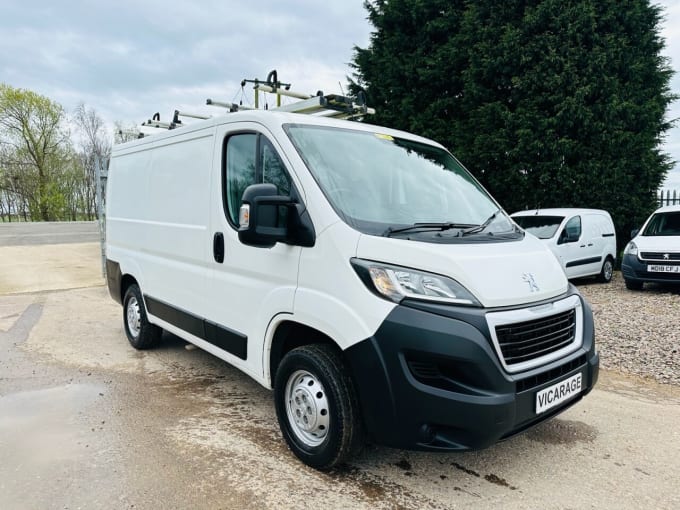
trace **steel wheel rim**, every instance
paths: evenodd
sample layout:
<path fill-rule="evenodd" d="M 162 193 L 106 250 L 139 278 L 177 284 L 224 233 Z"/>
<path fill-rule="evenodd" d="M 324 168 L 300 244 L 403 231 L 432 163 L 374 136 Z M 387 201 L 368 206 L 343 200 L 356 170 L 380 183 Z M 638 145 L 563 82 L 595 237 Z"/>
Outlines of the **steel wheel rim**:
<path fill-rule="evenodd" d="M 141 327 L 141 313 L 139 304 L 135 296 L 132 296 L 128 301 L 126 311 L 127 320 L 127 324 L 130 334 L 135 338 L 139 335 Z"/>
<path fill-rule="evenodd" d="M 610 260 L 605 262 L 604 272 L 604 276 L 607 281 L 611 280 L 613 272 L 613 266 Z"/>
<path fill-rule="evenodd" d="M 293 434 L 305 445 L 309 447 L 319 446 L 327 438 L 329 427 L 330 417 L 328 401 L 324 387 L 318 379 L 311 373 L 303 370 L 297 370 L 288 379 L 284 393 L 287 418 Z"/>

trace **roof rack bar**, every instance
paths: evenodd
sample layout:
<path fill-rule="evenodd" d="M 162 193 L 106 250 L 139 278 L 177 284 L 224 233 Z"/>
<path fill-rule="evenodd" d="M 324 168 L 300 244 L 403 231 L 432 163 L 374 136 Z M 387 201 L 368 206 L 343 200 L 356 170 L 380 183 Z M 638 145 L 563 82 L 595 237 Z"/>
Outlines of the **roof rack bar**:
<path fill-rule="evenodd" d="M 193 118 L 197 119 L 204 120 L 211 118 L 211 116 L 207 115 L 190 112 L 185 111 L 175 110 L 175 117 L 184 117 Z"/>
<path fill-rule="evenodd" d="M 174 126 L 174 124 L 151 119 L 141 124 L 142 126 L 149 127 L 167 129 L 172 129 Z"/>
<path fill-rule="evenodd" d="M 219 101 L 213 100 L 209 98 L 206 101 L 206 105 L 225 108 L 230 110 L 228 111 L 233 112 L 244 110 L 254 110 L 255 108 L 248 106 L 241 105 L 234 103 L 230 103 Z"/>
<path fill-rule="evenodd" d="M 253 87 L 255 91 L 260 91 L 270 93 L 274 93 L 280 95 L 291 97 L 299 99 L 310 99 L 313 95 L 301 93 L 284 89 L 286 88 L 275 88 L 268 85 L 262 84 L 257 84 Z"/>

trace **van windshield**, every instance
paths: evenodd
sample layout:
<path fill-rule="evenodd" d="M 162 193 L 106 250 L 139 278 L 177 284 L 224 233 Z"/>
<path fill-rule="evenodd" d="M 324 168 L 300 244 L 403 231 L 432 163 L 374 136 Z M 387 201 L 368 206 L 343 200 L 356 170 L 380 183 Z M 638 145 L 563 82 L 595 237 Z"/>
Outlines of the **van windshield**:
<path fill-rule="evenodd" d="M 444 230 L 452 230 L 448 235 L 473 237 L 490 234 L 514 233 L 513 225 L 499 207 L 462 165 L 449 152 L 434 146 L 379 133 L 347 129 L 292 124 L 284 126 L 295 147 L 333 207 L 344 220 L 354 228 L 364 233 L 376 235 L 411 235 L 415 233 L 431 236 L 436 231 L 441 238 Z"/>
<path fill-rule="evenodd" d="M 644 231 L 643 236 L 680 236 L 680 211 L 678 212 L 655 213 L 650 221 Z"/>
<path fill-rule="evenodd" d="M 554 236 L 558 228 L 564 219 L 564 216 L 542 216 L 533 215 L 529 216 L 512 216 L 512 219 L 521 227 L 528 232 L 540 239 L 549 239 Z"/>

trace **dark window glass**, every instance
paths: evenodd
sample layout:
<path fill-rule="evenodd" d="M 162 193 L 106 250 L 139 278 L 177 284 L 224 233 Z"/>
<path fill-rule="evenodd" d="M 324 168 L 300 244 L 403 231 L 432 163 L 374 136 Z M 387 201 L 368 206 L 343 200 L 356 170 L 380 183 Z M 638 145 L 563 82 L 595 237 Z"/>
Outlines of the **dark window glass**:
<path fill-rule="evenodd" d="M 278 195 L 290 195 L 290 179 L 286 171 L 282 162 L 269 141 L 263 139 L 261 151 L 262 182 L 276 185 L 278 190 Z"/>
<path fill-rule="evenodd" d="M 253 184 L 268 183 L 276 185 L 279 195 L 291 195 L 291 180 L 283 164 L 271 143 L 260 135 L 248 133 L 230 136 L 227 140 L 225 164 L 226 170 L 226 207 L 228 216 L 232 223 L 237 225 L 239 212 L 243 193 L 247 187 Z M 279 206 L 277 218 L 272 222 L 280 227 L 285 224 L 287 216 L 287 208 Z"/>
<path fill-rule="evenodd" d="M 643 234 L 645 236 L 680 236 L 680 212 L 669 212 L 667 213 L 657 213 L 652 217 Z"/>
<path fill-rule="evenodd" d="M 579 240 L 581 236 L 581 220 L 580 216 L 576 216 L 567 221 L 564 231 L 566 234 L 565 242 L 575 242 Z"/>
<path fill-rule="evenodd" d="M 238 217 L 241 200 L 244 190 L 250 185 L 256 183 L 256 157 L 257 135 L 253 134 L 234 135 L 228 139 L 226 153 L 226 191 L 228 215 L 234 224 L 238 224 Z"/>

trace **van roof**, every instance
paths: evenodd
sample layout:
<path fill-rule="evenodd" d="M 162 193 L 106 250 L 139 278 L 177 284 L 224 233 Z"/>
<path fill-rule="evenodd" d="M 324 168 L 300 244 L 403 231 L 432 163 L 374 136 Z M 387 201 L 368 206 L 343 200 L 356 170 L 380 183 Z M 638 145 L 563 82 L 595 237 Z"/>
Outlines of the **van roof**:
<path fill-rule="evenodd" d="M 654 211 L 655 213 L 676 212 L 680 212 L 680 204 L 678 205 L 673 205 L 663 206 Z"/>
<path fill-rule="evenodd" d="M 609 213 L 605 210 L 584 208 L 546 208 L 542 209 L 535 209 L 516 212 L 510 215 L 514 216 L 566 216 L 578 214 L 601 214 L 610 217 Z"/>
<path fill-rule="evenodd" d="M 329 118 L 318 115 L 282 112 L 270 110 L 246 110 L 216 116 L 203 120 L 198 120 L 170 130 L 158 129 L 158 133 L 123 143 L 114 145 L 113 152 L 138 146 L 143 146 L 161 140 L 175 137 L 220 125 L 237 122 L 255 122 L 273 131 L 286 124 L 310 125 L 314 126 L 329 127 L 379 133 L 420 142 L 442 148 L 442 145 L 432 140 L 403 131 L 362 122 Z"/>

